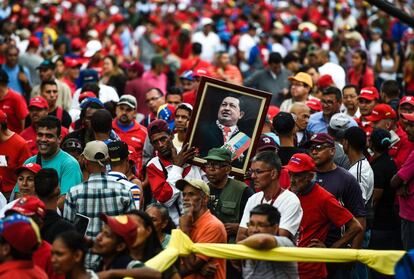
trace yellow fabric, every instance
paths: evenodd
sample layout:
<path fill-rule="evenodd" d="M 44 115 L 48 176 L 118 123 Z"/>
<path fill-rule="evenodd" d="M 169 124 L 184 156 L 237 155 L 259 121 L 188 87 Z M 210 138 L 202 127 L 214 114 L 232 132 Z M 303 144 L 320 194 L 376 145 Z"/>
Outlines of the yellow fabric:
<path fill-rule="evenodd" d="M 373 250 L 344 249 L 322 248 L 294 248 L 280 247 L 265 251 L 254 250 L 243 245 L 231 244 L 211 244 L 193 243 L 188 236 L 181 231 L 177 229 L 172 231 L 171 239 L 166 249 L 156 256 L 145 263 L 146 266 L 153 268 L 162 272 L 172 265 L 179 256 L 187 256 L 192 253 L 202 254 L 211 257 L 230 259 L 248 259 L 280 261 L 309 262 L 345 262 L 358 261 L 363 263 L 381 273 L 389 275 L 394 275 L 394 267 L 399 260 L 405 253 L 405 251 Z"/>

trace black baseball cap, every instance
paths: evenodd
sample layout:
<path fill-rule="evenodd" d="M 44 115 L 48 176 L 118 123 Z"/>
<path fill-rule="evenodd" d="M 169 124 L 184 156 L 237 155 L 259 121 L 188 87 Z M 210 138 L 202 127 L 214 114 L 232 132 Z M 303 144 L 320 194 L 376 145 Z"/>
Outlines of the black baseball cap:
<path fill-rule="evenodd" d="M 55 69 L 55 65 L 52 61 L 48 60 L 43 60 L 40 64 L 36 69 L 50 69 L 54 70 Z"/>
<path fill-rule="evenodd" d="M 109 155 L 111 162 L 119 162 L 128 158 L 129 154 L 128 146 L 125 142 L 121 141 L 112 141 L 114 142 L 110 142 L 107 146 L 108 146 Z"/>

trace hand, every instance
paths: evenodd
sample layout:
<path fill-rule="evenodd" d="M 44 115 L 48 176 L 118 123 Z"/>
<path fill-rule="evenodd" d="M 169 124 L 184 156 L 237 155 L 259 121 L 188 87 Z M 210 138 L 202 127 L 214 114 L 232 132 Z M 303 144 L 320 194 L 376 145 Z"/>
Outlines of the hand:
<path fill-rule="evenodd" d="M 179 227 L 182 231 L 188 235 L 189 235 L 192 229 L 193 225 L 193 207 L 194 206 L 190 205 L 186 208 L 187 212 L 179 218 Z"/>
<path fill-rule="evenodd" d="M 407 183 L 403 183 L 401 187 L 397 190 L 396 194 L 404 198 L 407 198 L 409 194 L 408 192 L 408 188 Z"/>
<path fill-rule="evenodd" d="M 224 225 L 228 236 L 232 235 L 236 235 L 239 228 L 239 224 L 237 223 L 225 223 Z"/>
<path fill-rule="evenodd" d="M 203 276 L 207 278 L 209 277 L 213 277 L 215 274 L 217 270 L 217 266 L 216 264 L 211 262 L 207 262 L 201 269 L 199 273 Z"/>
<path fill-rule="evenodd" d="M 28 83 L 29 81 L 26 75 L 25 74 L 25 73 L 19 71 L 18 76 L 19 81 L 23 83 Z"/>
<path fill-rule="evenodd" d="M 112 270 L 108 270 L 106 271 L 102 271 L 97 273 L 98 277 L 101 279 L 109 279 L 113 277 L 112 274 Z"/>
<path fill-rule="evenodd" d="M 241 264 L 242 266 L 242 261 L 240 260 L 230 260 L 231 264 L 236 270 L 241 271 L 242 267 Z"/>
<path fill-rule="evenodd" d="M 310 241 L 310 245 L 309 243 L 308 247 L 319 248 L 326 248 L 325 244 L 321 241 L 318 239 L 313 239 Z"/>
<path fill-rule="evenodd" d="M 172 153 L 172 160 L 174 165 L 181 167 L 189 160 L 193 159 L 196 154 L 196 150 L 195 147 L 193 147 L 189 148 L 189 144 L 188 143 L 183 146 L 181 151 L 177 154 L 177 152 L 175 148 L 173 148 Z"/>

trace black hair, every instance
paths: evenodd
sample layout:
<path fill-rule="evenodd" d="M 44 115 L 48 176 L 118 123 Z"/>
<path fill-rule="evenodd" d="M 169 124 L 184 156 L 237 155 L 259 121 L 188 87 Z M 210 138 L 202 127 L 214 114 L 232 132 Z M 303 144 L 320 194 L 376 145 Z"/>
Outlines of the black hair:
<path fill-rule="evenodd" d="M 225 98 L 230 97 L 237 99 L 239 101 L 239 105 L 240 111 L 241 111 L 245 112 L 246 110 L 246 104 L 243 98 L 244 97 L 238 96 L 240 95 L 232 94 L 230 92 L 230 94 L 224 97 L 220 103 L 221 106 L 221 104 Z"/>
<path fill-rule="evenodd" d="M 343 139 L 347 140 L 350 146 L 354 149 L 358 151 L 364 151 L 366 147 L 366 135 L 365 131 L 361 128 L 357 126 L 353 127 L 351 127 L 346 130 L 344 134 Z"/>
<path fill-rule="evenodd" d="M 34 178 L 35 186 L 35 191 L 37 196 L 41 199 L 46 199 L 50 197 L 54 192 L 54 191 L 58 186 L 59 181 L 58 178 L 58 174 L 56 170 L 51 168 L 42 168 L 35 176 L 35 180 Z"/>
<path fill-rule="evenodd" d="M 7 85 L 9 81 L 9 77 L 7 73 L 2 69 L 0 69 L 0 85 L 4 85 L 3 86 Z"/>
<path fill-rule="evenodd" d="M 360 49 L 358 49 L 354 51 L 354 54 L 358 54 L 363 61 L 364 61 L 363 64 L 362 68 L 361 75 L 358 82 L 358 88 L 359 90 L 362 89 L 364 82 L 365 75 L 367 68 L 368 59 L 367 54 L 364 50 Z"/>
<path fill-rule="evenodd" d="M 117 59 L 114 55 L 108 55 L 103 58 L 106 59 L 106 58 L 110 59 L 114 67 L 117 67 L 118 66 Z"/>
<path fill-rule="evenodd" d="M 357 87 L 358 86 L 356 86 L 352 84 L 347 84 L 343 87 L 342 92 L 342 94 L 345 90 L 346 89 L 350 89 L 350 88 L 354 89 L 357 95 L 361 94 L 360 93 L 360 92 Z"/>
<path fill-rule="evenodd" d="M 105 109 L 100 109 L 93 113 L 93 114 L 91 118 L 91 127 L 94 132 L 99 133 L 107 133 L 109 134 L 112 128 L 112 116 L 110 112 Z"/>
<path fill-rule="evenodd" d="M 27 253 L 24 253 L 19 251 L 12 246 L 7 240 L 0 236 L 0 242 L 1 244 L 5 244 L 7 243 L 10 247 L 10 254 L 14 260 L 31 260 L 32 258 L 32 251 L 27 251 Z"/>
<path fill-rule="evenodd" d="M 302 65 L 304 66 L 300 67 L 299 72 L 303 72 L 308 73 L 306 72 L 313 68 L 313 70 L 314 68 L 316 72 L 319 72 L 317 67 L 315 67 L 311 65 Z"/>
<path fill-rule="evenodd" d="M 336 87 L 332 86 L 325 88 L 322 92 L 323 95 L 335 95 L 336 99 L 338 102 L 342 100 L 342 94 L 341 90 Z"/>
<path fill-rule="evenodd" d="M 156 231 L 151 218 L 146 212 L 139 210 L 132 210 L 126 214 L 138 216 L 143 221 L 144 225 L 145 228 L 149 228 L 151 229 L 151 233 L 150 234 L 145 242 L 145 247 L 142 249 L 144 250 L 142 254 L 143 258 L 138 260 L 144 262 L 150 259 L 162 251 L 162 247 Z"/>
<path fill-rule="evenodd" d="M 159 95 L 159 97 L 163 97 L 164 95 L 161 89 L 156 87 L 153 87 L 149 89 L 145 92 L 147 93 L 153 90 L 157 91 Z"/>
<path fill-rule="evenodd" d="M 176 114 L 179 109 L 185 110 L 190 113 L 189 114 L 189 115 L 191 118 L 192 110 L 187 104 L 181 104 L 177 106 L 175 112 Z"/>
<path fill-rule="evenodd" d="M 100 88 L 99 85 L 96 83 L 87 83 L 82 87 L 81 92 L 82 93 L 83 93 L 87 91 L 90 91 L 94 93 L 97 97 L 98 99 L 99 97 Z"/>
<path fill-rule="evenodd" d="M 200 43 L 196 42 L 195 41 L 192 45 L 192 54 L 195 55 L 200 55 L 202 52 L 202 45 Z"/>
<path fill-rule="evenodd" d="M 271 52 L 268 59 L 268 64 L 278 64 L 282 63 L 283 60 L 281 55 L 277 52 Z"/>
<path fill-rule="evenodd" d="M 384 129 L 379 128 L 375 128 L 372 132 L 370 138 L 371 144 L 371 148 L 375 151 L 381 153 L 387 152 L 389 148 L 391 145 L 391 136 L 390 132 Z"/>
<path fill-rule="evenodd" d="M 162 232 L 164 233 L 171 234 L 172 229 L 174 229 L 176 228 L 175 224 L 169 214 L 168 208 L 164 205 L 159 203 L 151 203 L 147 208 L 147 210 L 153 207 L 159 210 L 163 222 L 166 221 L 167 221 L 167 225 L 166 226 L 163 230 Z"/>
<path fill-rule="evenodd" d="M 398 98 L 400 93 L 400 90 L 398 82 L 395 80 L 387 80 L 383 82 L 381 86 L 381 92 L 385 94 L 387 97 L 392 98 Z"/>
<path fill-rule="evenodd" d="M 60 137 L 61 133 L 61 121 L 57 118 L 54 116 L 49 115 L 45 117 L 39 120 L 39 121 L 37 124 L 37 129 L 41 127 L 46 127 L 46 128 L 51 130 L 56 128 L 57 132 L 57 137 Z"/>
<path fill-rule="evenodd" d="M 394 54 L 394 46 L 393 41 L 392 41 L 388 39 L 382 39 L 381 48 L 381 56 L 385 55 L 384 48 L 384 44 L 387 44 L 390 48 L 389 52 L 392 57 Z"/>
<path fill-rule="evenodd" d="M 104 108 L 108 111 L 109 111 L 113 119 L 114 118 L 116 117 L 116 108 L 117 102 L 116 102 L 112 100 L 108 101 L 104 103 Z"/>
<path fill-rule="evenodd" d="M 272 122 L 272 126 L 278 135 L 284 135 L 286 136 L 291 135 L 295 127 L 295 121 L 292 114 L 287 112 L 280 112 L 273 118 Z"/>
<path fill-rule="evenodd" d="M 280 220 L 281 216 L 277 208 L 269 204 L 260 204 L 256 206 L 250 211 L 250 217 L 253 215 L 263 215 L 267 216 L 268 221 L 271 226 L 275 225 L 280 223 Z"/>
<path fill-rule="evenodd" d="M 167 90 L 166 97 L 169 95 L 178 95 L 182 97 L 183 93 L 183 89 L 181 87 L 177 87 L 173 86 L 171 87 Z"/>
<path fill-rule="evenodd" d="M 256 154 L 251 161 L 252 163 L 255 162 L 259 162 L 257 161 L 263 162 L 270 166 L 274 168 L 280 173 L 281 169 L 282 168 L 280 159 L 278 155 L 273 151 L 263 151 Z"/>
<path fill-rule="evenodd" d="M 2 131 L 6 131 L 8 128 L 7 122 L 4 122 L 0 124 L 0 128 Z"/>
<path fill-rule="evenodd" d="M 72 251 L 72 252 L 81 251 L 83 255 L 82 256 L 81 264 L 79 264 L 83 267 L 84 266 L 84 262 L 85 256 L 88 250 L 88 246 L 85 241 L 83 236 L 78 232 L 73 230 L 69 231 L 66 231 L 56 236 L 55 240 L 54 241 L 58 240 L 58 239 L 62 241 L 68 249 Z"/>
<path fill-rule="evenodd" d="M 47 81 L 42 81 L 40 87 L 41 92 L 45 87 L 47 85 L 52 85 L 57 87 L 57 83 L 53 80 L 45 80 Z"/>

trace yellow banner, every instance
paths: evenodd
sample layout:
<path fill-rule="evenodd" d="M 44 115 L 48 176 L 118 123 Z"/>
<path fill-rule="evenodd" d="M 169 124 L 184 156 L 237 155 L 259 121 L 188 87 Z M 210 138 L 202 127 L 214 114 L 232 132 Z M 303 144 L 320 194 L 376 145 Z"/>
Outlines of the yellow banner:
<path fill-rule="evenodd" d="M 347 262 L 358 261 L 381 273 L 389 275 L 394 275 L 394 267 L 399 260 L 405 253 L 405 251 L 381 250 L 347 249 L 319 248 L 294 248 L 280 247 L 265 251 L 252 249 L 243 245 L 231 244 L 193 243 L 189 237 L 180 230 L 176 229 L 172 231 L 171 239 L 166 249 L 156 256 L 145 263 L 148 267 L 153 268 L 162 272 L 169 268 L 176 260 L 180 256 L 187 256 L 192 253 L 205 255 L 211 257 L 229 259 L 250 259 L 272 261 L 299 262 Z"/>

